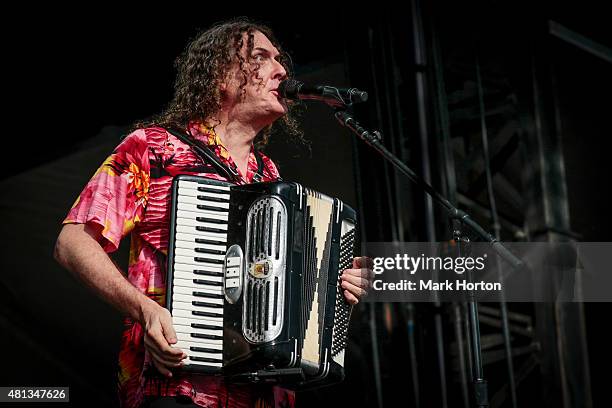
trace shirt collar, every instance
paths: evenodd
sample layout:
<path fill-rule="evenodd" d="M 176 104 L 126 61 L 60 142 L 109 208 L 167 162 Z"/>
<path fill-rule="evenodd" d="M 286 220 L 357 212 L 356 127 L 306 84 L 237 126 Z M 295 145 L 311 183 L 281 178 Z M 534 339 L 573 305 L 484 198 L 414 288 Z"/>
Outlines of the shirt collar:
<path fill-rule="evenodd" d="M 212 149 L 218 157 L 222 159 L 238 173 L 243 182 L 251 182 L 253 176 L 257 170 L 257 160 L 256 160 L 254 147 L 252 144 L 247 169 L 247 175 L 243 175 L 237 167 L 229 152 L 213 128 L 201 122 L 194 121 L 189 123 L 188 128 L 190 134 L 200 141 L 204 143 Z"/>

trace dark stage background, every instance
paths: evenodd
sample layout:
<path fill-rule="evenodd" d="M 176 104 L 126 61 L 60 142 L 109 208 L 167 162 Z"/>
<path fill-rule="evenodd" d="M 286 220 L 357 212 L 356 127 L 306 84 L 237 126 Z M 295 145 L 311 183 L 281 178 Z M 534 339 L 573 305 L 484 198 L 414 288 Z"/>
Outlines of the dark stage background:
<path fill-rule="evenodd" d="M 508 240 L 541 240 L 563 237 L 588 241 L 609 241 L 609 174 L 611 123 L 612 57 L 605 55 L 612 45 L 610 29 L 602 10 L 581 3 L 572 7 L 499 1 L 477 2 L 466 6 L 412 1 L 404 9 L 368 6 L 361 12 L 349 16 L 339 6 L 295 13 L 278 6 L 279 13 L 242 10 L 238 13 L 269 24 L 293 58 L 297 79 L 314 83 L 358 87 L 371 93 L 369 103 L 355 111 L 366 123 L 383 130 L 386 144 L 414 169 L 430 172 L 432 183 L 447 194 L 452 194 L 443 134 L 450 134 L 450 149 L 456 168 L 456 200 L 465 208 L 489 208 L 484 190 L 477 188 L 484 163 L 478 157 L 478 110 L 474 106 L 478 85 L 475 68 L 480 63 L 493 156 L 499 159 L 494 184 L 505 226 L 501 238 Z M 135 11 L 97 7 L 89 11 L 52 9 L 7 14 L 19 24 L 6 32 L 3 170 L 0 175 L 2 249 L 0 283 L 0 386 L 54 385 L 71 387 L 71 406 L 115 406 L 115 372 L 122 317 L 91 293 L 52 260 L 52 251 L 61 221 L 82 187 L 133 122 L 159 112 L 172 97 L 175 58 L 200 29 L 238 14 L 212 11 L 207 6 L 173 7 Z M 301 115 L 307 146 L 276 134 L 267 149 L 285 177 L 340 198 L 360 211 L 362 239 L 372 241 L 449 239 L 443 215 L 428 210 L 422 195 L 401 183 L 394 173 L 347 131 L 336 124 L 329 107 L 310 104 Z M 437 312 L 428 305 L 359 305 L 352 318 L 346 382 L 338 386 L 298 394 L 298 406 L 444 406 L 432 322 Z M 576 367 L 576 362 L 555 363 L 560 349 L 572 356 L 571 344 L 557 348 L 537 337 L 530 343 L 534 364 L 517 388 L 519 406 L 608 406 L 607 383 L 612 354 L 607 335 L 611 305 L 585 303 L 579 333 L 586 341 L 588 352 L 575 352 L 587 364 L 576 369 L 581 380 L 569 379 L 570 396 L 562 394 L 549 370 Z M 533 204 L 543 194 L 530 190 L 530 169 L 537 169 L 532 149 L 536 134 L 553 135 L 554 143 L 535 146 L 540 158 L 562 158 L 563 172 L 557 179 L 567 209 L 565 230 L 536 224 Z M 462 406 L 451 333 L 446 339 L 448 407 Z M 496 406 L 512 406 L 503 389 L 505 368 L 500 362 L 485 367 Z M 408 350 L 407 316 L 416 315 L 418 359 L 411 361 Z M 560 37 L 559 25 L 600 48 L 603 56 Z M 124 243 L 114 258 L 125 266 L 129 241 Z M 530 317 L 542 316 L 529 305 L 515 306 Z M 444 326 L 450 334 L 451 311 L 443 306 Z M 559 333 L 566 327 L 554 322 L 540 330 Z M 418 366 L 420 389 L 415 393 L 413 367 Z M 485 211 L 477 214 L 484 226 L 491 227 Z M 556 209 L 559 194 L 547 200 Z"/>

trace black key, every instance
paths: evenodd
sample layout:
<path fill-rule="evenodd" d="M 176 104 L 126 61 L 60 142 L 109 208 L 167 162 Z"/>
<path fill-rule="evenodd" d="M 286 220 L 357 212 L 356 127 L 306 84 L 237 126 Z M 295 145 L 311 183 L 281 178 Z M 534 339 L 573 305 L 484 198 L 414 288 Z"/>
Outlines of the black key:
<path fill-rule="evenodd" d="M 225 251 L 203 248 L 196 247 L 195 250 L 195 252 L 202 253 L 218 255 L 225 255 Z"/>
<path fill-rule="evenodd" d="M 217 330 L 222 330 L 223 328 L 223 326 L 217 326 L 205 324 L 196 323 L 192 323 L 190 327 L 202 329 Z"/>
<path fill-rule="evenodd" d="M 226 244 L 225 242 L 212 240 L 200 238 L 195 238 L 195 242 L 197 243 L 204 244 L 223 245 L 227 245 Z"/>
<path fill-rule="evenodd" d="M 200 262 L 205 263 L 216 265 L 222 265 L 224 264 L 224 260 L 218 260 L 206 258 L 199 257 L 195 257 L 194 259 L 196 262 Z"/>
<path fill-rule="evenodd" d="M 227 225 L 229 223 L 225 220 L 221 220 L 212 218 L 202 217 L 196 217 L 196 221 L 201 222 L 205 222 L 219 224 L 223 224 Z"/>
<path fill-rule="evenodd" d="M 229 203 L 229 199 L 225 198 L 213 197 L 198 195 L 197 198 L 199 200 L 203 200 L 213 202 L 225 203 Z"/>
<path fill-rule="evenodd" d="M 225 295 L 221 294 L 214 294 L 203 292 L 195 291 L 191 293 L 193 294 L 191 295 L 198 297 L 204 297 L 214 299 L 223 299 Z"/>
<path fill-rule="evenodd" d="M 197 226 L 195 227 L 197 231 L 205 232 L 220 233 L 226 233 L 227 231 L 227 229 L 223 229 L 208 227 L 201 226 Z"/>
<path fill-rule="evenodd" d="M 214 206 L 202 205 L 197 205 L 197 208 L 201 210 L 206 210 L 220 212 L 224 212 L 226 213 L 230 210 L 223 208 Z"/>
<path fill-rule="evenodd" d="M 205 192 L 222 194 L 226 194 L 229 193 L 225 190 L 221 190 L 209 187 L 197 187 L 197 190 L 201 192 Z"/>
<path fill-rule="evenodd" d="M 215 313 L 211 312 L 197 311 L 192 311 L 192 314 L 196 316 L 209 317 L 223 317 L 223 314 Z"/>
<path fill-rule="evenodd" d="M 216 363 L 221 363 L 222 361 L 222 359 L 204 358 L 205 357 L 190 356 L 189 359 L 193 361 L 203 362 Z"/>
<path fill-rule="evenodd" d="M 199 279 L 194 279 L 193 282 L 197 284 L 201 284 L 213 286 L 221 286 L 224 284 L 221 282 L 217 282 Z"/>
<path fill-rule="evenodd" d="M 199 347 L 191 346 L 190 349 L 192 351 L 208 353 L 220 354 L 223 352 L 222 350 L 214 349 Z"/>
<path fill-rule="evenodd" d="M 223 340 L 223 336 L 206 334 L 198 333 L 191 333 L 191 337 L 204 339 L 217 340 Z"/>
<path fill-rule="evenodd" d="M 196 274 L 201 275 L 219 277 L 223 277 L 223 272 L 218 272 L 199 270 L 194 270 L 193 272 Z"/>
<path fill-rule="evenodd" d="M 192 301 L 192 305 L 197 306 L 205 307 L 218 308 L 223 308 L 223 305 L 221 304 L 212 303 L 196 301 Z"/>

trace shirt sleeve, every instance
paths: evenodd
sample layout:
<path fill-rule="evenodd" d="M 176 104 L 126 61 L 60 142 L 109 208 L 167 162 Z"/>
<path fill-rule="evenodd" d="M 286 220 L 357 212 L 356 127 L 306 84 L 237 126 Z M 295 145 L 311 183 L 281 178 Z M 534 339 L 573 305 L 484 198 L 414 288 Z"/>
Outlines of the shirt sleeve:
<path fill-rule="evenodd" d="M 97 170 L 78 197 L 62 224 L 93 224 L 99 226 L 101 234 L 98 240 L 106 252 L 114 252 L 119 246 L 120 240 L 126 235 L 131 232 L 137 223 L 142 220 L 148 199 L 150 172 L 147 138 L 144 130 L 140 129 L 127 136 Z"/>

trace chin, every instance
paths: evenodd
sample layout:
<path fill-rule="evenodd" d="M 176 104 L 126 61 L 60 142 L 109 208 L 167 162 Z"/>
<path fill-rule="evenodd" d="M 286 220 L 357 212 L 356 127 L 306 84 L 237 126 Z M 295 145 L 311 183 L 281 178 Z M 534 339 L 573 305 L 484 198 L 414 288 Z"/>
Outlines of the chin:
<path fill-rule="evenodd" d="M 287 106 L 285 105 L 278 105 L 273 108 L 270 113 L 275 116 L 275 120 L 287 114 L 288 110 Z"/>

